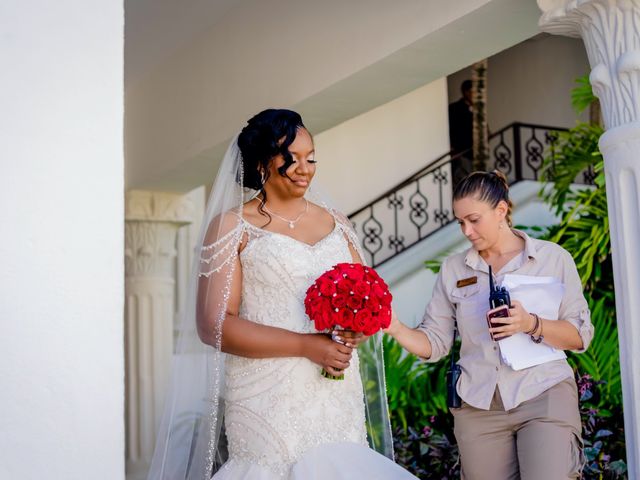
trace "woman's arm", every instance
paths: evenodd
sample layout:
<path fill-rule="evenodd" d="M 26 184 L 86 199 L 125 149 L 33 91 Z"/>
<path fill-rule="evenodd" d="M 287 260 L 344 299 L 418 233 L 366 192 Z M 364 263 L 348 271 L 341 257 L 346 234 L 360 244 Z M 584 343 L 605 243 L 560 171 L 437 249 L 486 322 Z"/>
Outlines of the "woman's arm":
<path fill-rule="evenodd" d="M 560 278 L 564 285 L 564 295 L 558 313 L 558 320 L 540 318 L 540 327 L 533 333 L 536 337 L 542 334 L 544 343 L 558 349 L 575 351 L 579 353 L 585 351 L 593 337 L 593 327 L 591 323 L 589 309 L 583 293 L 582 283 L 572 257 L 566 250 L 560 248 L 559 255 L 553 258 L 556 276 Z M 494 327 L 492 331 L 507 334 L 512 334 L 518 332 L 529 332 L 535 327 L 535 318 L 532 314 L 536 311 L 527 312 L 518 301 L 512 301 L 513 307 L 510 311 L 509 321 L 511 324 L 504 327 Z"/>
<path fill-rule="evenodd" d="M 431 357 L 432 351 L 432 346 L 426 334 L 419 330 L 410 328 L 400 322 L 395 312 L 393 310 L 391 324 L 385 332 L 394 338 L 404 348 L 410 352 L 423 358 L 427 358 Z"/>
<path fill-rule="evenodd" d="M 541 328 L 535 335 L 543 335 L 545 343 L 557 349 L 566 350 L 581 350 L 583 347 L 583 341 L 574 325 L 565 320 L 548 320 L 540 318 Z"/>
<path fill-rule="evenodd" d="M 574 325 L 568 321 L 564 320 L 551 320 L 540 318 L 540 322 L 537 329 L 533 332 L 536 322 L 534 315 L 526 311 L 520 302 L 512 299 L 512 307 L 509 311 L 510 316 L 506 318 L 497 318 L 493 319 L 493 323 L 506 323 L 504 326 L 494 327 L 490 330 L 494 333 L 495 338 L 505 337 L 520 332 L 526 333 L 531 332 L 535 336 L 543 335 L 545 343 L 555 348 L 565 350 L 579 350 L 583 348 L 583 341 L 578 331 Z"/>
<path fill-rule="evenodd" d="M 396 339 L 404 348 L 430 362 L 435 362 L 447 355 L 452 347 L 456 312 L 455 308 L 451 303 L 446 293 L 445 281 L 443 277 L 450 267 L 447 259 L 445 259 L 437 276 L 431 298 L 428 303 L 421 324 L 413 330 L 398 320 L 394 311 L 392 318 L 392 323 L 386 332 Z"/>

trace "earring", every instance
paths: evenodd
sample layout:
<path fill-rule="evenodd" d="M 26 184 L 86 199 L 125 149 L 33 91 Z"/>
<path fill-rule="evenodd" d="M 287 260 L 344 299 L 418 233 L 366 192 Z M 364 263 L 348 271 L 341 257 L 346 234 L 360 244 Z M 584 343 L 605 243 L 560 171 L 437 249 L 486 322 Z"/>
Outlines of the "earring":
<path fill-rule="evenodd" d="M 260 172 L 261 178 L 261 186 L 264 186 L 266 180 L 266 176 L 263 170 Z"/>

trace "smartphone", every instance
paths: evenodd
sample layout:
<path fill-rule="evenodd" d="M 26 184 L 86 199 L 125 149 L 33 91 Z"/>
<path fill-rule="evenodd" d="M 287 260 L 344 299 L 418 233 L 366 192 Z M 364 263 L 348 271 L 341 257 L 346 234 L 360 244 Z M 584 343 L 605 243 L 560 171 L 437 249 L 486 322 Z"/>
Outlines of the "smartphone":
<path fill-rule="evenodd" d="M 499 309 L 493 311 L 486 314 L 487 323 L 489 328 L 498 327 L 503 323 L 499 322 L 493 323 L 491 319 L 498 318 L 504 318 L 509 317 L 509 305 L 503 305 L 497 308 Z M 499 338 L 494 338 L 493 333 L 489 331 L 492 341 L 499 341 L 510 336 L 510 335 Z"/>

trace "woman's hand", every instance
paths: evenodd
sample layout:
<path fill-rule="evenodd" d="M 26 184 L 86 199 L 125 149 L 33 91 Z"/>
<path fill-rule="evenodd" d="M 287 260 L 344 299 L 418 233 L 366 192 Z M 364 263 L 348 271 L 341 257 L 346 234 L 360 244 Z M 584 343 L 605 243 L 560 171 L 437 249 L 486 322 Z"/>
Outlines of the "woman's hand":
<path fill-rule="evenodd" d="M 332 333 L 333 339 L 338 342 L 342 343 L 349 347 L 358 348 L 359 345 L 367 340 L 369 337 L 365 335 L 361 332 L 355 332 L 348 330 L 333 330 Z"/>
<path fill-rule="evenodd" d="M 493 325 L 499 325 L 489 329 L 495 339 L 504 338 L 519 332 L 528 332 L 532 330 L 535 324 L 535 318 L 523 308 L 522 304 L 516 300 L 512 300 L 512 306 L 509 310 L 509 317 L 500 317 L 492 318 L 491 321 Z M 488 311 L 488 315 L 497 310 L 502 307 Z"/>
<path fill-rule="evenodd" d="M 387 329 L 383 329 L 383 332 L 393 337 L 395 337 L 401 327 L 401 324 L 397 316 L 396 312 L 392 308 L 392 316 L 390 324 L 388 328 Z"/>
<path fill-rule="evenodd" d="M 341 375 L 343 370 L 349 366 L 353 351 L 353 347 L 347 346 L 332 340 L 330 337 L 324 334 L 309 334 L 304 336 L 306 337 L 305 354 L 306 358 L 317 364 L 322 366 L 329 374 L 336 376 Z"/>

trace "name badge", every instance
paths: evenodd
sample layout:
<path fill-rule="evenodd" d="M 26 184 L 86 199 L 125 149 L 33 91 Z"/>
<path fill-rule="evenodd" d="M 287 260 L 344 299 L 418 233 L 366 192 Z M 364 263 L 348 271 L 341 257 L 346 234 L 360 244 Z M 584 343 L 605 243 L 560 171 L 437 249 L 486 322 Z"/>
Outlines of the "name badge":
<path fill-rule="evenodd" d="M 473 276 L 465 279 L 458 280 L 456 285 L 458 289 L 459 288 L 464 287 L 478 283 L 477 282 L 477 276 Z"/>

